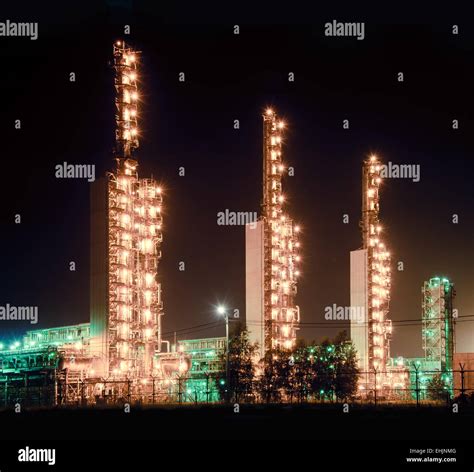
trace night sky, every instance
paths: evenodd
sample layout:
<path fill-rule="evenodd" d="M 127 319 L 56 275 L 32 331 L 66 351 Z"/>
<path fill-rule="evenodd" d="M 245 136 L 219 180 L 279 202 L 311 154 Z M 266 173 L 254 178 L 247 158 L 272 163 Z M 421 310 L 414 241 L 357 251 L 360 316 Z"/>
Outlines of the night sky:
<path fill-rule="evenodd" d="M 190 338 L 225 334 L 223 324 L 211 330 L 194 327 L 219 321 L 213 307 L 220 302 L 245 312 L 245 247 L 243 227 L 217 226 L 218 211 L 259 211 L 261 196 L 262 111 L 270 104 L 288 123 L 284 156 L 296 173 L 282 183 L 289 200 L 288 211 L 302 227 L 302 272 L 297 297 L 303 323 L 300 335 L 310 341 L 337 334 L 345 325 L 324 320 L 325 305 L 349 305 L 349 252 L 360 247 L 361 164 L 369 152 L 376 152 L 384 162 L 421 165 L 421 181 L 386 179 L 381 194 L 381 217 L 387 244 L 393 255 L 393 282 L 390 318 L 394 321 L 393 355 L 422 355 L 420 322 L 421 314 L 421 285 L 429 276 L 446 275 L 456 284 L 456 306 L 462 318 L 474 314 L 474 244 L 473 128 L 474 36 L 462 13 L 373 12 L 343 11 L 289 12 L 206 10 L 198 3 L 191 10 L 115 2 L 65 6 L 25 6 L 22 2 L 3 9 L 1 21 L 39 21 L 39 39 L 0 38 L 2 100 L 0 118 L 2 145 L 0 304 L 39 305 L 39 328 L 89 321 L 89 184 L 84 180 L 54 178 L 54 166 L 60 163 L 95 164 L 97 177 L 113 169 L 114 121 L 112 43 L 121 38 L 142 51 L 139 167 L 140 177 L 155 176 L 165 188 L 164 237 L 160 275 L 164 293 L 164 332 Z M 331 21 L 365 21 L 365 39 L 324 37 L 324 24 Z M 474 317 L 457 323 L 458 352 L 474 351 Z M 18 335 L 32 327 L 29 323 L 1 322 L 0 338 Z M 123 36 L 123 24 L 131 24 L 131 35 Z M 459 35 L 452 35 L 452 24 L 459 24 Z M 180 260 L 187 264 L 184 273 L 177 270 Z M 404 262 L 404 272 L 397 272 L 395 263 Z M 343 129 L 342 120 L 350 119 L 350 130 Z M 22 224 L 14 224 L 14 214 L 21 214 Z M 233 25 L 240 24 L 240 35 L 233 35 Z M 69 82 L 69 72 L 76 72 L 76 83 Z M 404 83 L 397 82 L 397 72 L 404 72 Z M 459 129 L 452 130 L 452 119 L 459 119 Z M 178 73 L 185 72 L 186 82 L 178 82 Z M 178 167 L 185 167 L 186 177 L 178 176 Z M 288 72 L 295 72 L 295 82 L 288 82 Z M 76 272 L 69 271 L 69 261 L 76 262 Z M 15 130 L 14 120 L 21 119 L 21 130 Z M 233 129 L 234 119 L 240 120 L 240 130 Z M 459 224 L 452 224 L 453 213 L 459 215 Z M 350 224 L 343 224 L 343 214 L 349 214 Z"/>

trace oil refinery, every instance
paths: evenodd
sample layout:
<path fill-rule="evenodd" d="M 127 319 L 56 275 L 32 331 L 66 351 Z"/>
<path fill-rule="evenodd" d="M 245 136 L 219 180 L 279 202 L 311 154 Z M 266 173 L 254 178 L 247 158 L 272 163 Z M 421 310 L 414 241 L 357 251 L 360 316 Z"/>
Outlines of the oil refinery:
<path fill-rule="evenodd" d="M 18 401 L 37 406 L 77 405 L 86 406 L 131 403 L 145 404 L 223 401 L 229 389 L 229 346 L 228 317 L 226 335 L 197 339 L 176 339 L 172 345 L 163 335 L 166 302 L 162 294 L 162 242 L 167 229 L 163 225 L 163 190 L 157 179 L 139 176 L 141 52 L 120 40 L 113 45 L 113 59 L 115 98 L 115 168 L 90 184 L 90 306 L 88 323 L 26 331 L 22 341 L 0 343 L 0 408 L 8 408 Z M 392 285 L 390 235 L 381 222 L 380 211 L 384 183 L 382 159 L 372 154 L 362 164 L 361 247 L 350 252 L 350 306 L 365 316 L 350 320 L 350 339 L 340 342 L 344 346 L 354 345 L 357 359 L 357 392 L 352 396 L 361 401 L 385 400 L 395 402 L 418 400 L 427 396 L 430 382 L 438 375 L 449 398 L 473 389 L 472 355 L 456 353 L 455 339 L 456 317 L 454 283 L 447 278 L 428 275 L 422 287 L 420 344 L 424 353 L 423 358 L 391 357 L 391 336 L 396 336 L 389 312 Z M 263 377 L 267 365 L 274 359 L 291 354 L 290 361 L 294 364 L 299 343 L 298 333 L 304 325 L 297 302 L 297 286 L 301 270 L 300 231 L 287 208 L 288 199 L 283 190 L 283 179 L 287 172 L 285 132 L 287 126 L 274 108 L 263 111 L 261 212 L 256 221 L 245 224 L 245 247 L 239 248 L 245 256 L 245 315 L 243 323 L 251 345 L 255 347 L 249 372 L 254 366 Z M 327 344 L 324 356 L 316 357 L 312 346 L 299 347 L 312 365 L 320 361 L 328 362 L 335 348 Z M 294 397 L 280 389 L 277 397 L 282 403 Z M 322 387 L 314 397 L 322 401 L 328 398 L 328 392 Z M 250 401 L 259 403 L 264 398 L 253 395 Z M 466 371 L 458 372 L 457 365 L 467 366 Z M 278 379 L 271 378 L 271 387 L 278 385 Z"/>

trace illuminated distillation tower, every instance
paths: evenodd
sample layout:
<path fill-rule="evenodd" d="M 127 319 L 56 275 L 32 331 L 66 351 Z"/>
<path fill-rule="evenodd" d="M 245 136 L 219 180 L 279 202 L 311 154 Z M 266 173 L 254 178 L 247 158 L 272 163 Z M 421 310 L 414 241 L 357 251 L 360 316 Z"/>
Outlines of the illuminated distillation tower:
<path fill-rule="evenodd" d="M 370 372 L 376 369 L 381 372 L 385 371 L 390 358 L 390 341 L 392 330 L 391 321 L 386 318 L 389 310 L 390 288 L 390 255 L 386 248 L 381 235 L 382 228 L 379 222 L 379 191 L 382 180 L 381 173 L 382 167 L 376 156 L 372 156 L 364 162 L 363 171 L 362 214 L 363 249 L 367 251 L 367 319 L 368 339 L 367 366 Z"/>
<path fill-rule="evenodd" d="M 153 370 L 153 356 L 160 346 L 160 329 L 162 310 L 160 286 L 156 279 L 160 254 L 158 247 L 162 240 L 161 231 L 161 191 L 154 179 L 138 179 L 137 167 L 139 163 L 131 157 L 139 145 L 137 124 L 138 106 L 137 70 L 139 52 L 118 41 L 113 48 L 114 59 L 116 98 L 116 152 L 117 170 L 109 176 L 108 192 L 109 196 L 109 311 L 108 351 L 109 374 L 139 378 L 151 375 Z"/>
<path fill-rule="evenodd" d="M 263 188 L 264 258 L 263 262 L 264 276 L 264 324 L 265 350 L 278 348 L 291 349 L 295 344 L 299 320 L 299 308 L 294 301 L 297 289 L 296 283 L 299 272 L 297 268 L 299 243 L 297 239 L 298 228 L 283 210 L 285 198 L 282 192 L 282 179 L 285 169 L 282 159 L 282 134 L 284 127 L 284 123 L 278 120 L 276 115 L 270 108 L 263 116 L 264 141 L 263 146 Z"/>

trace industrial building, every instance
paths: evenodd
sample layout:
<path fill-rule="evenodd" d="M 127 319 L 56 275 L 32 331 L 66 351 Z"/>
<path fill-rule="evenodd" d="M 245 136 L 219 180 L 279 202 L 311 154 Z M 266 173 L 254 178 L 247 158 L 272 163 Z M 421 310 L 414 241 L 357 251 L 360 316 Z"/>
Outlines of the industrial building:
<path fill-rule="evenodd" d="M 35 382 L 57 402 L 108 402 L 123 399 L 147 402 L 160 397 L 166 399 L 166 394 L 172 392 L 174 380 L 188 370 L 190 363 L 183 353 L 162 351 L 163 344 L 161 337 L 161 321 L 163 310 L 158 264 L 161 257 L 162 227 L 162 191 L 155 179 L 139 177 L 136 153 L 139 146 L 139 73 L 140 53 L 121 41 L 113 44 L 113 65 L 115 73 L 115 170 L 91 184 L 91 226 L 90 323 L 26 332 L 23 342 L 4 348 L 1 355 L 3 382 L 0 386 L 5 397 L 18 386 L 18 379 L 30 388 L 36 387 Z"/>
<path fill-rule="evenodd" d="M 351 309 L 361 309 L 365 314 L 365 320 L 351 319 L 351 338 L 358 353 L 358 360 L 361 373 L 359 388 L 362 396 L 376 393 L 389 398 L 394 396 L 415 397 L 424 399 L 429 397 L 428 386 L 435 375 L 440 374 L 447 392 L 452 397 L 455 393 L 454 376 L 460 376 L 453 371 L 455 350 L 455 319 L 453 307 L 454 286 L 446 277 L 434 277 L 424 282 L 422 289 L 422 328 L 421 339 L 425 357 L 418 358 L 405 358 L 393 359 L 390 355 L 390 341 L 392 334 L 392 324 L 388 318 L 390 295 L 390 255 L 385 245 L 382 227 L 379 220 L 379 204 L 380 190 L 383 180 L 381 174 L 382 166 L 377 156 L 372 156 L 364 162 L 362 176 L 362 219 L 361 223 L 363 244 L 361 249 L 350 252 L 350 275 Z"/>
<path fill-rule="evenodd" d="M 218 337 L 214 338 L 209 338 L 190 340 L 182 340 L 178 341 L 178 352 L 183 353 L 186 358 L 190 359 L 190 365 L 186 375 L 184 390 L 185 394 L 184 401 L 193 402 L 215 402 L 221 400 L 221 396 L 218 385 L 220 381 L 222 384 L 225 380 L 225 367 L 226 337 Z"/>
<path fill-rule="evenodd" d="M 382 166 L 378 158 L 373 155 L 363 162 L 362 177 L 362 248 L 350 253 L 350 298 L 351 308 L 361 310 L 365 315 L 364 320 L 352 319 L 350 326 L 351 338 L 358 353 L 358 363 L 361 373 L 359 387 L 362 396 L 380 394 L 388 397 L 397 391 L 404 392 L 408 379 L 408 374 L 403 367 L 392 363 L 390 356 L 390 341 L 392 333 L 392 324 L 388 317 L 391 279 L 390 270 L 390 254 L 385 244 L 379 219 L 379 196 L 382 183 Z"/>
<path fill-rule="evenodd" d="M 117 164 L 116 170 L 108 175 L 104 180 L 93 184 L 91 203 L 91 260 L 92 272 L 90 292 L 91 300 L 91 356 L 94 362 L 94 371 L 103 376 L 146 378 L 154 373 L 154 354 L 161 350 L 160 326 L 162 313 L 161 288 L 158 278 L 158 263 L 161 256 L 160 247 L 162 240 L 161 189 L 155 180 L 138 178 L 138 162 L 134 158 L 134 154 L 139 145 L 137 121 L 138 117 L 138 73 L 139 53 L 119 41 L 114 46 L 116 125 L 116 144 L 115 157 Z"/>
<path fill-rule="evenodd" d="M 454 293 L 454 285 L 446 278 L 435 277 L 425 282 L 422 288 L 422 319 L 423 325 L 422 329 L 423 349 L 425 353 L 425 359 L 428 361 L 435 361 L 440 363 L 440 370 L 445 371 L 451 371 L 453 367 L 454 346 L 455 338 L 454 328 L 455 322 L 453 307 Z"/>
<path fill-rule="evenodd" d="M 300 244 L 298 240 L 299 228 L 284 210 L 285 198 L 282 188 L 282 178 L 286 171 L 282 153 L 284 122 L 278 119 L 276 112 L 268 108 L 263 116 L 263 185 L 262 214 L 258 221 L 246 225 L 245 233 L 246 241 L 246 322 L 250 341 L 259 345 L 259 358 L 264 358 L 266 352 L 275 349 L 290 349 L 294 347 L 300 318 L 299 308 L 295 303 L 295 296 L 297 291 L 298 265 L 300 258 L 298 251 Z"/>
<path fill-rule="evenodd" d="M 227 381 L 224 374 L 228 337 L 176 341 L 173 346 L 162 338 L 163 306 L 159 267 L 162 239 L 162 190 L 156 180 L 138 176 L 139 66 L 140 53 L 123 42 L 113 45 L 116 122 L 115 170 L 91 183 L 90 322 L 75 325 L 27 331 L 23 340 L 0 346 L 0 406 L 9 406 L 19 401 L 33 405 L 145 403 L 172 402 L 215 402 L 222 400 L 222 389 Z M 350 253 L 350 286 L 351 308 L 364 315 L 364 319 L 351 318 L 351 338 L 357 351 L 360 371 L 359 390 L 361 398 L 406 398 L 416 389 L 423 398 L 430 380 L 437 372 L 442 374 L 449 394 L 473 388 L 474 356 L 468 353 L 455 353 L 454 285 L 446 278 L 434 277 L 424 283 L 422 289 L 422 342 L 424 358 L 394 359 L 389 355 L 392 326 L 389 316 L 390 287 L 390 254 L 386 247 L 379 217 L 380 192 L 383 182 L 381 161 L 374 155 L 363 162 L 362 181 L 362 247 Z M 245 225 L 246 323 L 250 342 L 259 344 L 256 362 L 274 350 L 294 348 L 300 323 L 300 311 L 296 301 L 300 256 L 299 228 L 286 211 L 282 182 L 286 169 L 283 157 L 285 123 L 269 108 L 263 115 L 263 157 L 262 208 L 259 220 Z M 455 372 L 458 364 L 465 374 Z"/>
<path fill-rule="evenodd" d="M 23 339 L 23 347 L 28 348 L 36 347 L 37 348 L 42 348 L 52 346 L 66 346 L 70 349 L 74 349 L 78 350 L 87 349 L 90 338 L 90 323 L 84 323 L 76 325 L 45 329 L 32 330 L 27 331 Z"/>
<path fill-rule="evenodd" d="M 158 263 L 161 257 L 162 229 L 162 191 L 156 180 L 139 177 L 137 155 L 139 132 L 138 127 L 139 107 L 139 75 L 140 53 L 120 40 L 113 45 L 113 65 L 115 73 L 115 170 L 91 183 L 90 201 L 90 323 L 27 331 L 23 339 L 7 346 L 0 345 L 0 395 L 5 406 L 18 400 L 34 405 L 55 404 L 113 404 L 121 401 L 160 402 L 220 401 L 220 394 L 217 386 L 222 377 L 226 338 L 216 338 L 178 341 L 172 346 L 161 337 L 163 309 Z"/>
<path fill-rule="evenodd" d="M 418 397 L 422 399 L 429 398 L 429 385 L 434 376 L 440 375 L 445 385 L 445 388 L 450 397 L 459 393 L 461 387 L 460 382 L 461 378 L 458 365 L 454 364 L 455 352 L 455 332 L 454 299 L 455 295 L 454 284 L 445 277 L 433 277 L 423 283 L 421 290 L 422 296 L 422 327 L 421 338 L 424 357 L 416 358 L 404 358 L 403 363 L 410 369 L 410 388 L 414 397 L 418 390 Z M 468 378 L 466 372 L 466 383 Z"/>

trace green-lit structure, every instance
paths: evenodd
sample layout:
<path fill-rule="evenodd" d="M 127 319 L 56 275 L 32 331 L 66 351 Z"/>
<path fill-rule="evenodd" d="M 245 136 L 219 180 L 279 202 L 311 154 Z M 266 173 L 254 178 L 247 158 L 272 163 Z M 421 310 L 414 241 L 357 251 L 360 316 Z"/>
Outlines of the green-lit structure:
<path fill-rule="evenodd" d="M 215 338 L 210 338 L 190 340 L 183 340 L 178 342 L 178 350 L 190 359 L 190 365 L 186 377 L 184 390 L 186 394 L 182 397 L 187 401 L 192 402 L 213 402 L 220 401 L 221 397 L 218 382 L 225 382 L 225 364 L 224 357 L 226 346 L 226 337 L 217 337 Z"/>
<path fill-rule="evenodd" d="M 454 394 L 453 385 L 453 365 L 455 334 L 455 321 L 453 303 L 455 293 L 453 284 L 446 277 L 434 277 L 424 282 L 422 289 L 422 345 L 424 352 L 424 357 L 399 359 L 410 370 L 410 389 L 414 398 L 418 395 L 418 399 L 428 399 L 430 395 L 428 389 L 430 383 L 436 375 L 440 375 L 445 385 L 444 389 L 451 398 Z"/>
<path fill-rule="evenodd" d="M 0 407 L 18 403 L 41 406 L 81 401 L 87 404 L 96 401 L 90 397 L 97 392 L 97 385 L 104 386 L 104 380 L 97 377 L 94 371 L 93 359 L 90 355 L 90 322 L 75 325 L 27 331 L 22 340 L 13 340 L 0 342 Z M 224 382 L 226 338 L 221 337 L 178 341 L 171 351 L 157 354 L 169 393 L 165 394 L 158 388 L 164 379 L 156 378 L 156 395 L 152 402 L 216 402 L 221 400 L 219 382 Z M 77 385 L 84 386 L 82 390 L 78 389 Z"/>
<path fill-rule="evenodd" d="M 450 371 L 453 367 L 454 343 L 454 328 L 453 305 L 454 293 L 453 284 L 446 278 L 435 277 L 425 282 L 422 288 L 422 331 L 423 347 L 426 360 L 439 362 L 442 371 Z"/>
<path fill-rule="evenodd" d="M 58 383 L 61 379 L 63 358 L 58 349 L 52 346 L 48 347 L 36 347 L 20 348 L 18 341 L 0 352 L 0 405 L 14 405 L 18 403 L 23 403 L 40 406 L 46 404 L 53 405 L 57 403 L 58 393 Z"/>
<path fill-rule="evenodd" d="M 24 347 L 35 347 L 62 346 L 66 348 L 74 348 L 79 351 L 83 349 L 89 344 L 90 336 L 90 323 L 83 323 L 75 325 L 27 331 L 23 339 L 23 343 Z"/>

